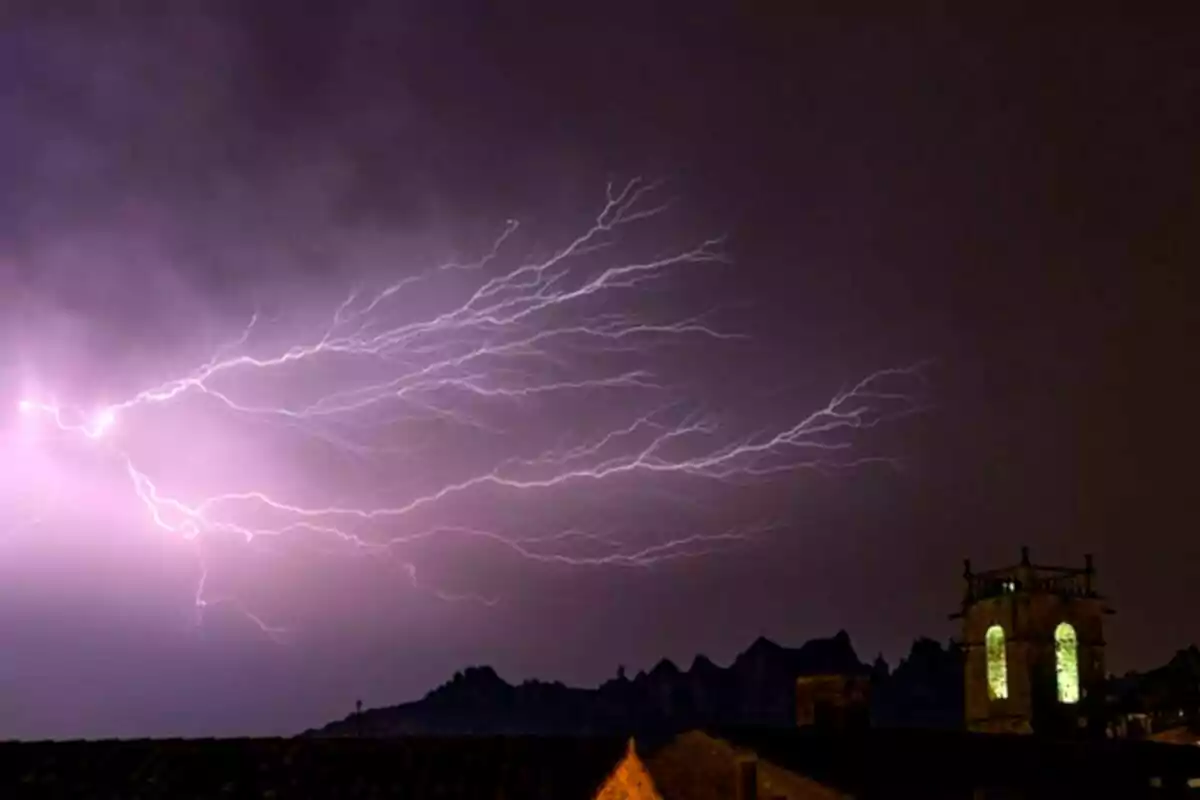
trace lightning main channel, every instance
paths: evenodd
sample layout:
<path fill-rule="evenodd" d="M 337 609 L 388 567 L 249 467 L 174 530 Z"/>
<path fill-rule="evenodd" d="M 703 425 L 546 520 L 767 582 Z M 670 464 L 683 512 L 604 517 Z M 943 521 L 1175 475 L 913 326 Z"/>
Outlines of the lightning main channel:
<path fill-rule="evenodd" d="M 881 369 L 832 396 L 824 405 L 771 428 L 748 432 L 717 414 L 701 412 L 695 399 L 655 368 L 663 352 L 695 340 L 736 343 L 745 336 L 716 326 L 710 312 L 665 319 L 644 311 L 648 295 L 707 266 L 730 263 L 719 237 L 630 260 L 620 259 L 622 237 L 667 212 L 661 185 L 637 179 L 607 188 L 604 204 L 586 229 L 542 259 L 511 262 L 506 253 L 520 226 L 511 220 L 481 259 L 442 265 L 402 278 L 373 291 L 352 290 L 307 337 L 262 354 L 251 348 L 263 324 L 258 316 L 207 361 L 174 379 L 143 388 L 121 401 L 90 410 L 27 397 L 18 403 L 22 415 L 49 418 L 58 428 L 112 450 L 153 526 L 190 542 L 225 535 L 250 543 L 302 535 L 361 552 L 389 554 L 416 542 L 452 536 L 496 545 L 527 561 L 567 565 L 645 567 L 675 559 L 700 557 L 742 543 L 781 524 L 775 520 L 670 538 L 647 540 L 646 531 L 587 530 L 575 525 L 537 536 L 436 518 L 455 499 L 478 493 L 543 504 L 560 493 L 590 492 L 625 479 L 652 484 L 674 479 L 733 487 L 758 485 L 801 470 L 840 471 L 889 459 L 858 453 L 856 437 L 886 422 L 923 410 L 921 365 Z M 316 504 L 251 485 L 223 493 L 192 496 L 177 488 L 166 493 L 124 444 L 124 435 L 150 407 L 169 410 L 187 397 L 203 397 L 223 413 L 311 437 L 333 450 L 412 470 L 422 465 L 380 433 L 400 425 L 436 425 L 494 435 L 504 433 L 491 412 L 528 409 L 548 420 L 547 403 L 568 415 L 584 399 L 603 395 L 626 416 L 587 432 L 565 431 L 559 444 L 532 452 L 515 452 L 432 487 L 381 503 Z M 249 387 L 296 374 L 307 375 L 317 391 L 265 400 Z M 428 297 L 406 305 L 409 295 L 437 286 L 451 299 L 434 308 Z M 203 564 L 195 598 L 199 610 L 222 600 L 205 595 L 209 568 Z M 225 599 L 272 637 L 282 633 L 235 600 Z M 495 599 L 431 589 L 442 599 Z M 418 586 L 415 566 L 406 562 L 404 572 Z"/>

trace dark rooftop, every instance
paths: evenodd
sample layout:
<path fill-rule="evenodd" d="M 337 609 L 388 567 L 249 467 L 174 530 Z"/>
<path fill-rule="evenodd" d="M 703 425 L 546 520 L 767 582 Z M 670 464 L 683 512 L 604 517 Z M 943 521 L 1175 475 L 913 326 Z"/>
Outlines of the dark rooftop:
<path fill-rule="evenodd" d="M 0 798 L 119 798 L 123 800 L 215 798 L 467 798 L 523 800 L 591 800 L 626 754 L 626 739 L 582 737 L 463 737 L 154 740 L 0 743 Z M 1200 747 L 1114 740 L 1057 742 L 1029 737 L 909 730 L 874 730 L 844 735 L 817 734 L 796 729 L 745 728 L 686 734 L 657 741 L 638 739 L 637 749 L 667 800 L 730 797 L 734 753 L 752 751 L 761 761 L 760 780 L 768 791 L 798 797 L 973 797 L 978 789 L 995 789 L 1022 797 L 1159 796 L 1151 781 L 1178 787 L 1200 776 Z"/>
<path fill-rule="evenodd" d="M 213 798 L 435 798 L 590 799 L 624 755 L 628 742 L 618 739 L 510 737 L 358 739 L 279 739 L 111 740 L 67 742 L 0 743 L 0 798 L 119 798 L 123 800 Z"/>
<path fill-rule="evenodd" d="M 888 797 L 972 797 L 978 789 L 1001 790 L 1022 797 L 1139 797 L 1152 792 L 1151 779 L 1158 779 L 1166 786 L 1179 786 L 1200 777 L 1200 747 L 1112 739 L 1059 741 L 1027 736 L 906 729 L 877 729 L 842 735 L 817 734 L 800 729 L 732 728 L 713 731 L 713 735 L 786 769 L 861 798 Z"/>

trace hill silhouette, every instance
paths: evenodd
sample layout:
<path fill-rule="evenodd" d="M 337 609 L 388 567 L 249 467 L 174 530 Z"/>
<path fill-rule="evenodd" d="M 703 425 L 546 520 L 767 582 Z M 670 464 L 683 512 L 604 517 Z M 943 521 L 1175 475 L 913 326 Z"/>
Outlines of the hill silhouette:
<path fill-rule="evenodd" d="M 1200 649 L 1195 644 L 1177 652 L 1165 665 L 1141 673 L 1131 672 L 1110 682 L 1110 692 L 1121 711 L 1163 716 L 1177 715 L 1180 723 L 1185 719 L 1200 731 Z"/>
<path fill-rule="evenodd" d="M 883 724 L 955 727 L 961 719 L 961 660 L 955 647 L 945 649 L 933 640 L 920 640 L 892 674 L 880 658 L 873 666 L 860 661 L 845 630 L 831 637 L 812 640 L 797 648 L 787 648 L 761 636 L 725 668 L 698 654 L 686 671 L 666 659 L 629 679 L 622 671 L 595 689 L 570 687 L 558 682 L 527 681 L 517 685 L 506 682 L 489 666 L 473 666 L 455 674 L 451 680 L 415 702 L 364 711 L 305 733 L 311 736 L 346 736 L 538 734 L 542 735 L 666 733 L 716 725 L 795 726 L 795 681 L 798 676 L 824 674 L 870 675 L 875 687 L 872 714 Z"/>

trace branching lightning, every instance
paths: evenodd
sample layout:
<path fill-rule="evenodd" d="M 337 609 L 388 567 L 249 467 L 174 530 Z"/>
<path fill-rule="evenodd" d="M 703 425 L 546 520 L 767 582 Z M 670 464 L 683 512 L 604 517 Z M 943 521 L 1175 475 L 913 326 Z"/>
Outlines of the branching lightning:
<path fill-rule="evenodd" d="M 91 410 L 34 398 L 19 401 L 20 415 L 48 419 L 61 430 L 109 448 L 154 527 L 189 541 L 229 535 L 249 543 L 310 533 L 336 546 L 385 555 L 414 542 L 450 536 L 490 542 L 523 559 L 552 564 L 645 567 L 670 559 L 700 556 L 749 540 L 775 523 L 661 539 L 574 528 L 538 537 L 456 524 L 430 524 L 429 517 L 457 499 L 482 490 L 534 501 L 567 489 L 591 489 L 625 479 L 655 483 L 669 476 L 702 484 L 757 484 L 799 470 L 841 470 L 884 459 L 856 452 L 855 434 L 921 409 L 918 367 L 881 369 L 835 395 L 823 406 L 770 429 L 747 433 L 712 414 L 699 413 L 696 402 L 647 364 L 663 349 L 689 340 L 734 341 L 745 337 L 716 327 L 707 313 L 670 320 L 646 318 L 635 301 L 654 285 L 687 278 L 690 270 L 728 263 L 721 238 L 627 262 L 616 258 L 621 234 L 666 212 L 659 185 L 638 180 L 609 188 L 603 207 L 587 229 L 546 258 L 502 268 L 519 223 L 510 221 L 485 255 L 473 263 L 440 265 L 372 291 L 352 290 L 311 337 L 263 354 L 254 347 L 264 324 L 256 314 L 242 332 L 202 365 L 176 378 L 142 389 L 124 400 Z M 203 497 L 161 488 L 122 440 L 151 406 L 169 409 L 187 397 L 206 398 L 218 410 L 255 423 L 283 425 L 342 452 L 383 459 L 412 471 L 421 467 L 373 432 L 423 420 L 495 433 L 488 409 L 557 402 L 569 410 L 578 397 L 607 393 L 614 407 L 631 410 L 625 421 L 591 435 L 564 433 L 562 445 L 541 452 L 514 454 L 456 480 L 382 504 L 311 504 L 301 497 L 278 496 L 257 485 Z M 248 378 L 258 382 L 299 371 L 310 375 L 323 390 L 288 402 L 266 401 L 245 390 Z M 208 594 L 208 566 L 203 564 L 195 598 L 198 612 L 221 601 L 236 607 L 272 638 L 283 634 L 235 600 Z M 404 304 L 409 294 L 448 277 L 459 296 L 438 310 Z M 494 598 L 429 589 L 440 598 L 494 602 Z M 413 585 L 418 585 L 415 566 L 402 567 Z"/>

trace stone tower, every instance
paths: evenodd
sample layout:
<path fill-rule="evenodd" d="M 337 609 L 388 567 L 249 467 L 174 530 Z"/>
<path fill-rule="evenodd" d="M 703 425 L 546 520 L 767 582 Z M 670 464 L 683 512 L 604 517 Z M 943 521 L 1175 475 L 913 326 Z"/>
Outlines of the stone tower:
<path fill-rule="evenodd" d="M 1070 737 L 1102 726 L 1101 713 L 1105 678 L 1103 616 L 1113 613 L 1095 591 L 1093 557 L 1086 555 L 1084 568 L 1032 565 L 1028 548 L 1022 548 L 1019 564 L 974 574 L 969 560 L 965 562 L 965 592 L 961 612 L 953 616 L 962 620 L 966 728 L 971 731 L 1044 734 Z"/>

